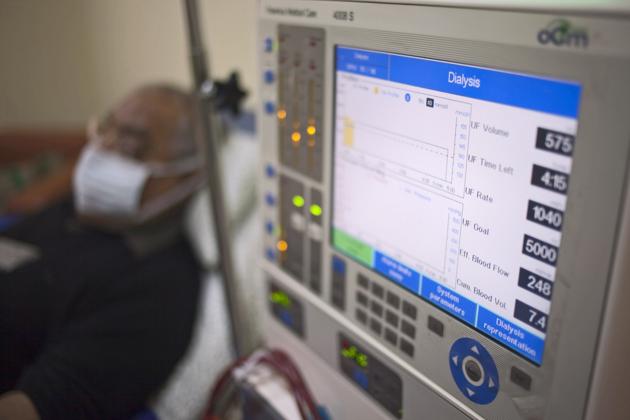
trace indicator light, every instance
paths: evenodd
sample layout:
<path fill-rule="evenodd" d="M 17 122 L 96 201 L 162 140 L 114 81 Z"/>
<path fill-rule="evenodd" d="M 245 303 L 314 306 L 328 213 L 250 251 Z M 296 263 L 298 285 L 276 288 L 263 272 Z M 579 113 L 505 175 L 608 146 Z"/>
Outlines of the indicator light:
<path fill-rule="evenodd" d="M 342 349 L 341 354 L 344 357 L 351 360 L 354 360 L 359 366 L 364 368 L 368 366 L 368 356 L 365 354 L 359 351 L 356 347 L 352 345 L 353 346 L 346 347 Z"/>
<path fill-rule="evenodd" d="M 296 143 L 300 141 L 301 139 L 301 134 L 299 132 L 295 131 L 296 132 L 293 132 L 291 136 L 291 140 Z"/>
<path fill-rule="evenodd" d="M 287 114 L 285 110 L 284 109 L 280 109 L 277 111 L 277 115 L 278 119 L 283 120 L 285 119 Z"/>
<path fill-rule="evenodd" d="M 367 357 L 365 354 L 359 354 L 358 356 L 357 354 L 356 360 L 357 364 L 362 367 L 367 367 L 368 364 Z"/>
<path fill-rule="evenodd" d="M 291 300 L 287 294 L 279 291 L 271 292 L 270 299 L 273 303 L 277 304 L 286 308 L 290 308 L 292 304 Z"/>
<path fill-rule="evenodd" d="M 354 346 L 349 346 L 351 347 L 342 349 L 342 355 L 347 358 L 354 359 L 354 358 L 357 353 L 357 348 Z"/>
<path fill-rule="evenodd" d="M 310 207 L 310 213 L 314 216 L 318 217 L 321 216 L 322 212 L 322 207 L 316 204 L 312 204 Z"/>
<path fill-rule="evenodd" d="M 303 197 L 299 195 L 295 195 L 292 199 L 292 202 L 295 207 L 300 208 L 304 206 L 305 202 L 304 198 Z"/>
<path fill-rule="evenodd" d="M 281 240 L 277 242 L 277 248 L 280 252 L 284 252 L 287 251 L 288 247 L 287 241 Z"/>
<path fill-rule="evenodd" d="M 313 125 L 309 125 L 306 130 L 308 134 L 312 136 L 313 135 L 316 133 L 316 127 Z"/>

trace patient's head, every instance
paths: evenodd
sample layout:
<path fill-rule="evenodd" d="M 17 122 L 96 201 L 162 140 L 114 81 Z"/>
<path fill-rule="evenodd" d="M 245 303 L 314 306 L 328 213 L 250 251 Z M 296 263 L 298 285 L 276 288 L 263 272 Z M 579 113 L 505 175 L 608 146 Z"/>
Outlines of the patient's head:
<path fill-rule="evenodd" d="M 128 227 L 142 225 L 161 218 L 179 208 L 202 183 L 202 154 L 194 135 L 195 106 L 192 95 L 173 87 L 162 85 L 150 85 L 132 92 L 100 120 L 93 120 L 88 126 L 88 144 L 82 153 L 74 178 L 75 203 L 78 213 L 84 221 L 107 227 Z"/>

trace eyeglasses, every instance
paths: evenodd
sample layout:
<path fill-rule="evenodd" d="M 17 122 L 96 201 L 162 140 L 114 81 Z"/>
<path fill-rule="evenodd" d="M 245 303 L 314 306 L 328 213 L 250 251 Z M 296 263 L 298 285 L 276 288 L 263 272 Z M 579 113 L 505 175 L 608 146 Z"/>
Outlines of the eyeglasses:
<path fill-rule="evenodd" d="M 150 146 L 150 133 L 146 128 L 135 126 L 128 124 L 118 124 L 110 114 L 104 120 L 100 120 L 94 117 L 89 120 L 87 130 L 88 139 L 104 149 L 118 153 L 124 156 L 139 160 L 144 158 Z"/>

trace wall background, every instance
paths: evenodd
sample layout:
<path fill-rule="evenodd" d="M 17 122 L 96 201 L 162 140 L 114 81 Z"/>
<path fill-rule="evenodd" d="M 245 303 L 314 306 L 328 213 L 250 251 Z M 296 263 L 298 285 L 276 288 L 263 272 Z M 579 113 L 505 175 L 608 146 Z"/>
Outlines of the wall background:
<path fill-rule="evenodd" d="M 171 0 L 0 0 L 0 128 L 30 126 L 81 126 L 91 115 L 100 114 L 135 87 L 143 83 L 161 81 L 176 83 L 190 88 L 191 82 L 183 1 Z M 255 33 L 256 0 L 199 0 L 205 43 L 213 77 L 224 78 L 233 69 L 240 71 L 242 82 L 251 94 L 245 106 L 252 107 L 254 102 L 256 42 Z"/>

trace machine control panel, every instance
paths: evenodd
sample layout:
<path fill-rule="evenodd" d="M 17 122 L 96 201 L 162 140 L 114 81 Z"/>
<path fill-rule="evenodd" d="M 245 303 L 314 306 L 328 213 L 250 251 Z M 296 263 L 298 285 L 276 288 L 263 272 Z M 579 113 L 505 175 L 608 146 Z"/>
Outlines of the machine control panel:
<path fill-rule="evenodd" d="M 275 37 L 265 37 L 263 50 L 266 56 L 273 57 L 269 63 L 274 67 L 263 70 L 263 82 L 269 86 L 270 96 L 264 100 L 264 111 L 275 123 L 276 132 L 277 162 L 266 162 L 265 176 L 274 187 L 265 192 L 266 213 L 265 236 L 265 256 L 267 260 L 275 262 L 296 280 L 304 284 L 316 293 L 322 294 L 322 251 L 323 229 L 321 220 L 323 211 L 322 193 L 317 185 L 322 179 L 324 146 L 322 141 L 323 123 L 322 111 L 323 103 L 324 30 L 280 25 Z M 277 167 L 283 168 L 278 174 Z"/>
<path fill-rule="evenodd" d="M 270 281 L 270 319 L 299 338 L 286 343 L 312 352 L 376 404 L 384 418 L 419 418 L 414 392 L 417 388 L 449 408 L 434 413 L 434 418 L 502 418 L 527 419 L 578 418 L 581 408 L 557 402 L 566 396 L 587 395 L 589 372 L 569 373 L 567 353 L 589 365 L 596 354 L 597 322 L 602 315 L 619 208 L 628 153 L 628 130 L 619 116 L 630 91 L 609 68 L 630 69 L 629 59 L 611 58 L 608 66 L 594 63 L 613 50 L 588 55 L 564 49 L 562 54 L 519 37 L 524 34 L 505 34 L 505 40 L 484 38 L 484 29 L 504 20 L 509 28 L 544 28 L 555 16 L 521 11 L 513 13 L 411 4 L 363 2 L 260 0 L 260 109 L 262 145 L 261 207 L 263 218 L 263 268 Z M 593 19 L 584 17 L 580 24 L 606 30 Z M 440 25 L 435 22 L 461 22 L 466 25 Z"/>

